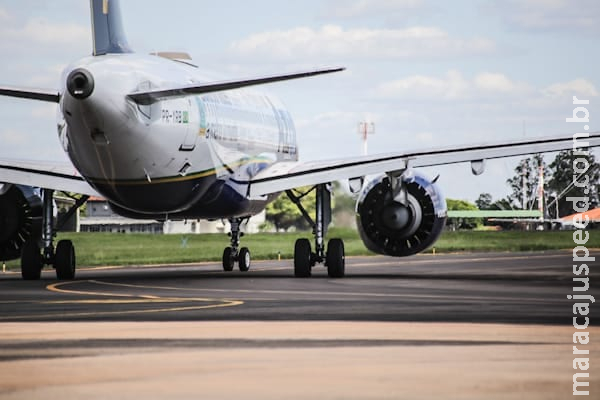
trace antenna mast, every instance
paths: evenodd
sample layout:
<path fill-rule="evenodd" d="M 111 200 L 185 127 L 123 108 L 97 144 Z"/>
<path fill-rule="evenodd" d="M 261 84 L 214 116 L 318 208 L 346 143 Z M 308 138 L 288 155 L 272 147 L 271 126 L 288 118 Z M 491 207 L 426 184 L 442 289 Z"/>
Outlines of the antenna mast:
<path fill-rule="evenodd" d="M 375 124 L 372 122 L 360 122 L 359 125 L 358 129 L 359 133 L 362 137 L 363 143 L 363 155 L 367 156 L 368 152 L 368 136 L 374 134 L 375 134 Z"/>

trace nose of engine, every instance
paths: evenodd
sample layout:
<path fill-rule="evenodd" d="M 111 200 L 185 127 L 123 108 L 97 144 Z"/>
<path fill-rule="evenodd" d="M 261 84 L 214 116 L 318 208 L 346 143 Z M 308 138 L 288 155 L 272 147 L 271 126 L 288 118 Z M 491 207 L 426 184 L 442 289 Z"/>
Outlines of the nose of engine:
<path fill-rule="evenodd" d="M 79 68 L 74 70 L 68 75 L 66 83 L 67 83 L 67 89 L 70 95 L 74 98 L 79 100 L 83 100 L 91 96 L 94 90 L 95 84 L 94 79 L 91 73 L 87 70 L 83 68 Z"/>

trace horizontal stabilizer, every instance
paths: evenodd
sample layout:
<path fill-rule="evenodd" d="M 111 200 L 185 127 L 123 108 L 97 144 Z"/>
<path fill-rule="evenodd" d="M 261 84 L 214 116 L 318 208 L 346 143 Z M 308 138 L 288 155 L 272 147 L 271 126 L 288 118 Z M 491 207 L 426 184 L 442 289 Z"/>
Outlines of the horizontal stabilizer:
<path fill-rule="evenodd" d="M 310 77 L 318 75 L 339 72 L 345 70 L 345 68 L 332 68 L 328 69 L 322 69 L 282 75 L 229 81 L 216 82 L 204 84 L 195 84 L 174 88 L 162 89 L 132 93 L 126 97 L 141 105 L 149 105 L 161 100 L 174 97 L 182 97 L 192 95 L 198 95 L 215 92 L 224 91 L 265 84 L 283 81 Z"/>
<path fill-rule="evenodd" d="M 41 89 L 21 88 L 5 86 L 0 86 L 0 95 L 12 97 L 20 98 L 43 101 L 48 102 L 58 103 L 60 99 L 58 91 L 49 90 Z"/>

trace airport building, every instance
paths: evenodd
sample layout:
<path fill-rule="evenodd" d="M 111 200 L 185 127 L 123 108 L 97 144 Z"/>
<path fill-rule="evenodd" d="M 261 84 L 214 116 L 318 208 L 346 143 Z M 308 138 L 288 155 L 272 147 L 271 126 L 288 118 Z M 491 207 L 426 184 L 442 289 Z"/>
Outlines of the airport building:
<path fill-rule="evenodd" d="M 132 233 L 163 234 L 192 234 L 225 233 L 229 232 L 229 222 L 220 220 L 212 221 L 198 220 L 171 221 L 141 220 L 125 218 L 113 212 L 107 200 L 99 197 L 92 197 L 88 200 L 85 212 L 85 217 L 80 218 L 79 227 L 80 232 Z M 261 225 L 267 220 L 264 212 L 254 217 L 244 226 L 243 230 L 248 233 L 258 233 Z"/>

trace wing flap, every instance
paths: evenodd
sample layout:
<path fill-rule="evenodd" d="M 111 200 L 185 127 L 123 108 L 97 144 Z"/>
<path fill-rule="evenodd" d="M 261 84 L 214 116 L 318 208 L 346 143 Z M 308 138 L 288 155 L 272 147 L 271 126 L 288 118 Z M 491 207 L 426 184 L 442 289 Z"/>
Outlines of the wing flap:
<path fill-rule="evenodd" d="M 238 89 L 251 86 L 262 85 L 271 83 L 304 78 L 343 71 L 346 68 L 328 68 L 281 75 L 225 81 L 202 84 L 193 84 L 185 86 L 132 93 L 126 97 L 141 105 L 149 105 L 161 100 L 174 97 L 182 97 L 192 95 L 199 95 L 208 93 Z"/>
<path fill-rule="evenodd" d="M 248 192 L 251 197 L 258 197 L 303 186 L 313 185 L 374 174 L 398 171 L 410 167 L 426 167 L 469 162 L 558 151 L 573 149 L 575 137 L 571 136 L 557 136 L 499 143 L 445 148 L 370 156 L 347 159 L 332 160 L 320 162 L 276 164 L 258 174 L 250 181 L 236 183 L 248 185 Z M 587 147 L 600 147 L 600 132 L 590 133 L 588 137 L 577 139 L 580 144 L 584 142 L 588 143 Z"/>

